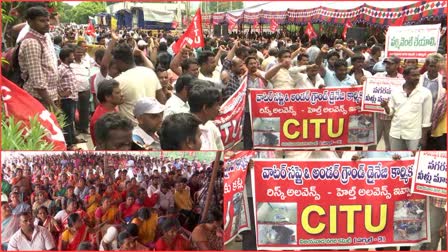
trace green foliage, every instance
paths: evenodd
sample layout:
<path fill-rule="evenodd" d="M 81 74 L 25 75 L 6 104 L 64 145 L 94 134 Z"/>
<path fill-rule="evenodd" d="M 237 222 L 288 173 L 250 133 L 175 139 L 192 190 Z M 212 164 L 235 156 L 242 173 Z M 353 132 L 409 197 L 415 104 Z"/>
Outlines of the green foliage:
<path fill-rule="evenodd" d="M 64 2 L 56 2 L 60 4 L 57 7 L 57 11 L 60 17 L 60 22 L 63 23 L 68 23 L 72 22 L 73 17 L 73 13 L 72 11 L 74 7 Z"/>
<path fill-rule="evenodd" d="M 67 16 L 70 17 L 70 22 L 74 22 L 78 24 L 84 24 L 88 23 L 88 18 L 89 16 L 93 16 L 106 10 L 104 4 L 101 2 L 82 2 L 76 6 L 71 9 L 70 13 L 71 14 Z"/>
<path fill-rule="evenodd" d="M 233 10 L 242 9 L 244 8 L 244 5 L 242 1 L 231 1 L 233 2 L 227 1 L 229 2 L 203 2 L 206 3 L 203 7 L 203 9 L 205 13 L 222 12 Z"/>
<path fill-rule="evenodd" d="M 7 10 L 2 8 L 2 24 L 10 23 L 14 22 L 15 18 L 12 16 L 8 15 L 7 11 L 5 11 Z M 3 3 L 2 4 L 3 6 Z"/>
<path fill-rule="evenodd" d="M 54 114 L 61 129 L 63 129 L 66 125 L 65 120 L 65 118 L 66 120 L 65 115 L 62 110 L 59 109 L 55 111 L 53 109 L 49 109 L 50 113 Z"/>
<path fill-rule="evenodd" d="M 6 118 L 3 110 L 2 113 L 2 130 L 1 134 L 2 138 L 2 150 L 34 150 L 49 151 L 54 149 L 54 145 L 45 141 L 44 139 L 45 133 L 38 120 L 37 115 L 31 118 L 30 119 L 30 128 L 25 128 L 22 121 L 16 122 L 15 121 L 13 116 Z"/>

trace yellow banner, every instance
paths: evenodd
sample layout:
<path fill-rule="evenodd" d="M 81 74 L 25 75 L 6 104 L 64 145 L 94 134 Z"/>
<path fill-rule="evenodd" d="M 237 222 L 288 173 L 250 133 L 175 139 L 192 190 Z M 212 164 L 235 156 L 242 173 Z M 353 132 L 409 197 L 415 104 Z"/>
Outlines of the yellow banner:
<path fill-rule="evenodd" d="M 117 29 L 117 19 L 115 17 L 111 17 L 111 29 L 112 31 L 116 31 Z"/>

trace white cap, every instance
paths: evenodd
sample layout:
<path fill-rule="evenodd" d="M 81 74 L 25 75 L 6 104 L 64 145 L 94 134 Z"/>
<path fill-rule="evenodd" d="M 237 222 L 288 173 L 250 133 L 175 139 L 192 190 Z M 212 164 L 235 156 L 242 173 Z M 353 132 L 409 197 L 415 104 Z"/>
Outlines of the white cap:
<path fill-rule="evenodd" d="M 165 110 L 165 106 L 159 103 L 155 98 L 151 97 L 146 97 L 137 101 L 135 105 L 134 110 L 133 112 L 135 117 L 137 117 L 144 114 L 158 114 L 164 111 Z"/>
<path fill-rule="evenodd" d="M 142 39 L 143 40 L 139 40 L 137 44 L 139 46 L 146 46 L 149 44 L 146 42 Z"/>

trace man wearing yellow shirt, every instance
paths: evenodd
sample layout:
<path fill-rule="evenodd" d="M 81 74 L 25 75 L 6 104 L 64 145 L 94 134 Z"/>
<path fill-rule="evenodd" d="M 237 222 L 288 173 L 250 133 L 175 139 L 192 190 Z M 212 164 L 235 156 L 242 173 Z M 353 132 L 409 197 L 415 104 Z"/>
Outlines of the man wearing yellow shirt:
<path fill-rule="evenodd" d="M 175 204 L 176 207 L 181 210 L 191 211 L 193 207 L 193 203 L 191 197 L 189 188 L 186 186 L 187 180 L 188 179 L 180 177 L 176 182 L 176 187 L 174 196 Z"/>
<path fill-rule="evenodd" d="M 174 199 L 176 208 L 179 209 L 179 220 L 182 225 L 187 227 L 188 230 L 192 231 L 198 220 L 198 215 L 192 211 L 193 207 L 193 201 L 192 201 L 189 188 L 186 186 L 187 178 L 179 177 L 176 182 L 175 188 Z"/>

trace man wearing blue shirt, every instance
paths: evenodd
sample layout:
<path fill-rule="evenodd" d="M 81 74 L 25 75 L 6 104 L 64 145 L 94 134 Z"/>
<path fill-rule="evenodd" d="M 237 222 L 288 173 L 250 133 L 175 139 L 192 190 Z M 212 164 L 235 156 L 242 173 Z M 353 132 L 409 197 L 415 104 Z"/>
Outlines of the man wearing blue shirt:
<path fill-rule="evenodd" d="M 334 65 L 335 71 L 333 72 L 326 71 L 324 79 L 326 87 L 338 87 L 349 86 L 353 86 L 357 85 L 357 82 L 355 78 L 347 74 L 348 72 L 348 68 L 347 63 L 346 61 L 342 59 L 338 59 L 335 63 Z"/>

